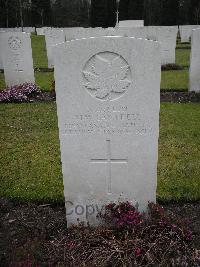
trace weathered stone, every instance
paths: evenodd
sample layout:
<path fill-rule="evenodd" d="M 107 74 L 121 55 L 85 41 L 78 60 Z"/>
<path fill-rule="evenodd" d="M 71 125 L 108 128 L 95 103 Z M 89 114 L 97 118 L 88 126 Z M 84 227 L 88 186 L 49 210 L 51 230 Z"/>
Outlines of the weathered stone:
<path fill-rule="evenodd" d="M 55 76 L 57 109 L 59 125 L 59 131 L 61 150 L 62 166 L 68 225 L 76 223 L 78 218 L 95 226 L 98 222 L 96 215 L 106 203 L 130 200 L 134 204 L 138 203 L 141 211 L 146 210 L 149 201 L 156 201 L 158 145 L 160 92 L 160 60 L 159 43 L 150 41 L 126 37 L 102 37 L 77 40 L 56 46 L 55 51 Z"/>
<path fill-rule="evenodd" d="M 6 85 L 10 86 L 27 82 L 35 83 L 34 74 L 32 54 L 30 34 L 22 32 L 8 32 L 1 34 L 1 41 L 3 51 L 2 55 L 4 71 Z"/>
<path fill-rule="evenodd" d="M 51 68 L 54 66 L 54 60 L 53 47 L 58 44 L 61 43 L 65 42 L 65 35 L 63 30 L 53 29 L 53 28 L 51 29 L 46 29 L 44 30 L 45 36 L 46 46 L 48 61 L 48 67 Z"/>
<path fill-rule="evenodd" d="M 196 92 L 200 92 L 200 29 L 197 29 L 192 31 L 192 48 L 190 60 L 190 83 L 189 90 L 192 91 Z"/>

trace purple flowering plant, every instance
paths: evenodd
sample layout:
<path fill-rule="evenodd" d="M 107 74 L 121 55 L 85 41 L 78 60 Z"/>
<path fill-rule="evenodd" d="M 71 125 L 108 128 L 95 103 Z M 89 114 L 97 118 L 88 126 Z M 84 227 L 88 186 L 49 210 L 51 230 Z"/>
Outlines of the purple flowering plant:
<path fill-rule="evenodd" d="M 41 92 L 40 88 L 36 85 L 31 83 L 22 83 L 24 84 L 16 85 L 15 85 L 8 87 L 4 90 L 0 92 L 0 103 L 14 103 L 29 102 L 31 99 L 33 97 L 41 93 Z"/>
<path fill-rule="evenodd" d="M 124 202 L 118 204 L 112 203 L 106 206 L 105 209 L 105 213 L 103 214 L 101 214 L 101 216 L 104 220 L 117 226 L 118 227 L 123 228 L 136 226 L 142 223 L 144 214 L 139 212 L 136 207 L 135 207 L 129 202 Z"/>

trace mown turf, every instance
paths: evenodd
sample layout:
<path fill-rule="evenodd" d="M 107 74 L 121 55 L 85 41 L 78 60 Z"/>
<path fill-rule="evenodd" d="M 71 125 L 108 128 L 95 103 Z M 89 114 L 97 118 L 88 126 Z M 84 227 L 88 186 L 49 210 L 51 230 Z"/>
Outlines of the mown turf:
<path fill-rule="evenodd" d="M 6 85 L 5 84 L 4 74 L 2 73 L 0 73 L 0 90 L 4 89 Z"/>
<path fill-rule="evenodd" d="M 158 196 L 163 199 L 170 199 L 177 200 L 181 199 L 194 200 L 200 198 L 200 133 L 200 125 L 199 121 L 200 115 L 200 104 L 171 104 L 162 104 L 160 120 L 160 139 L 159 154 L 158 177 Z"/>
<path fill-rule="evenodd" d="M 176 64 L 186 67 L 189 67 L 190 63 L 190 54 L 191 50 L 189 49 L 176 49 Z"/>
<path fill-rule="evenodd" d="M 191 43 L 181 43 L 180 41 L 178 42 L 177 43 L 176 48 L 179 49 L 185 49 L 183 48 L 187 49 L 191 49 Z"/>
<path fill-rule="evenodd" d="M 32 199 L 36 200 L 51 199 L 55 201 L 62 198 L 62 180 L 58 136 L 56 112 L 56 105 L 52 103 L 50 104 L 6 104 L 0 105 L 0 112 L 1 116 L 0 125 L 1 146 L 0 155 L 0 164 L 1 168 L 0 173 L 0 195 L 6 196 L 12 198 Z"/>
<path fill-rule="evenodd" d="M 37 104 L 4 104 L 0 105 L 0 136 L 1 140 L 0 159 L 0 195 L 11 198 L 18 198 L 22 200 L 53 201 L 63 201 L 63 192 L 61 168 L 57 125 L 56 108 L 55 103 L 43 103 Z M 200 198 L 200 138 L 200 105 L 196 104 L 168 104 L 161 104 L 159 154 L 158 177 L 158 197 L 164 200 L 172 199 L 175 200 L 195 200 Z"/>
<path fill-rule="evenodd" d="M 32 35 L 34 34 L 31 35 L 32 50 L 33 60 L 34 68 L 47 68 L 48 66 L 47 55 L 46 50 L 45 37 L 43 36 Z"/>
<path fill-rule="evenodd" d="M 40 87 L 42 91 L 50 91 L 52 88 L 52 84 L 54 80 L 54 73 L 52 72 L 36 72 L 35 75 L 36 84 Z"/>
<path fill-rule="evenodd" d="M 173 89 L 182 91 L 186 91 L 188 90 L 189 78 L 189 74 L 188 70 L 174 70 L 172 71 L 163 71 L 162 74 L 161 89 Z"/>

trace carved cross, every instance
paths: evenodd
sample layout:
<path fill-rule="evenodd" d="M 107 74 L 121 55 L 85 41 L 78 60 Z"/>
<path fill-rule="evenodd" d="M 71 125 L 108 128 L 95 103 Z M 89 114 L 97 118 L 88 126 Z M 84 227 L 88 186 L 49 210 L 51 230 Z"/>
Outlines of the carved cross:
<path fill-rule="evenodd" d="M 107 165 L 107 172 L 106 176 L 107 184 L 107 190 L 110 195 L 112 192 L 112 180 L 111 165 L 114 164 L 126 164 L 128 163 L 128 159 L 112 158 L 111 155 L 111 140 L 106 140 L 107 145 L 107 149 L 106 158 L 91 159 L 91 163 L 95 163 L 100 164 L 102 163 Z"/>

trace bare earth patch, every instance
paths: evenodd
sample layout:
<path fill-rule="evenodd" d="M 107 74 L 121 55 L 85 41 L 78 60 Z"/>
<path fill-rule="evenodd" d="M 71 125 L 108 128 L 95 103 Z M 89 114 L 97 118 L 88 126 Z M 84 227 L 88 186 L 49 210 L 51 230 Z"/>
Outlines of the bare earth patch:
<path fill-rule="evenodd" d="M 128 245 L 129 240 L 113 239 L 114 235 L 112 230 L 102 229 L 95 231 L 88 228 L 72 229 L 68 231 L 66 226 L 65 211 L 64 205 L 21 204 L 12 202 L 3 198 L 0 201 L 0 266 L 83 266 L 82 264 L 72 265 L 74 253 L 74 262 L 85 261 L 89 264 L 84 266 L 112 266 L 112 260 L 109 264 L 109 258 L 115 259 L 115 254 L 118 255 L 123 252 L 124 247 L 121 246 L 123 241 L 123 246 Z M 188 220 L 191 229 L 194 235 L 191 245 L 198 250 L 200 249 L 200 201 L 195 203 L 165 204 L 164 207 L 168 212 L 174 214 L 181 219 Z M 97 265 L 91 265 L 94 259 Z M 140 253 L 139 248 L 135 253 Z M 91 263 L 88 256 L 91 255 Z M 71 259 L 67 258 L 70 254 Z M 103 262 L 106 258 L 107 262 Z M 197 265 L 189 265 L 192 266 L 199 266 Z M 117 262 L 120 260 L 116 258 Z M 94 252 L 97 256 L 95 257 Z"/>

